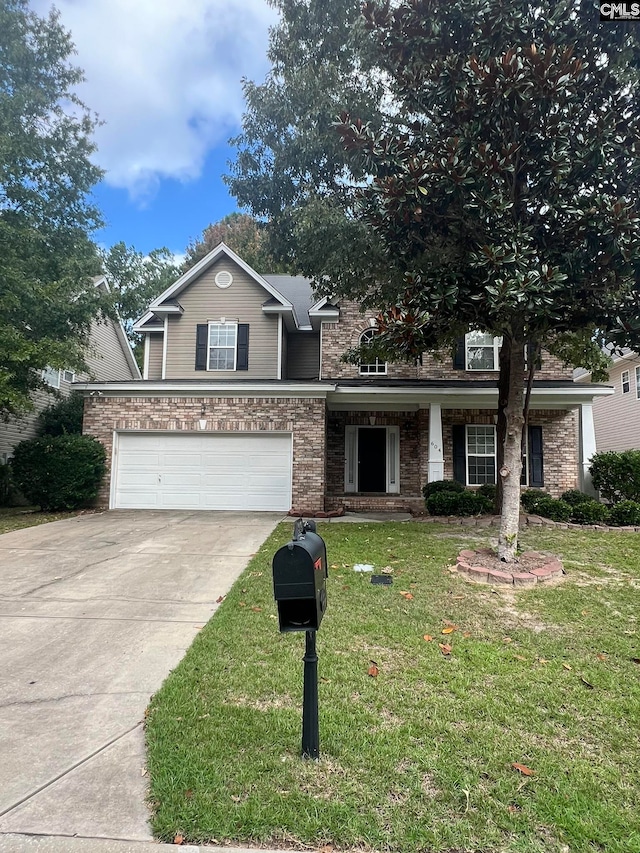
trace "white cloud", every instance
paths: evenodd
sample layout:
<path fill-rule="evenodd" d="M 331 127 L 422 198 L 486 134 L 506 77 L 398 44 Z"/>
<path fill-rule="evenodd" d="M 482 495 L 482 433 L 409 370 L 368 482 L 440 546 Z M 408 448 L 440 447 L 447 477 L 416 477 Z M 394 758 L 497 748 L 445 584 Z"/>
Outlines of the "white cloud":
<path fill-rule="evenodd" d="M 126 189 L 139 200 L 150 196 L 161 178 L 188 180 L 198 178 L 207 151 L 237 132 L 243 109 L 241 78 L 262 79 L 266 71 L 267 30 L 277 17 L 265 0 L 142 0 L 55 0 L 64 26 L 70 31 L 78 54 L 73 61 L 84 70 L 86 81 L 78 91 L 83 100 L 105 123 L 96 130 L 97 163 L 107 171 L 106 183 Z M 33 0 L 32 7 L 41 15 L 48 11 L 49 1 Z"/>

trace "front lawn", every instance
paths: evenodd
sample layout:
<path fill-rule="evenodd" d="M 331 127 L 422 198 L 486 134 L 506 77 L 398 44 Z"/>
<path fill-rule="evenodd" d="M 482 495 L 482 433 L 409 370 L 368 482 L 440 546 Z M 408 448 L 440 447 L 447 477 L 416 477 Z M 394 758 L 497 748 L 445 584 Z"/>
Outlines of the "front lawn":
<path fill-rule="evenodd" d="M 568 574 L 562 584 L 514 593 L 473 584 L 448 570 L 460 548 L 488 543 L 480 531 L 414 523 L 320 525 L 329 554 L 328 610 L 318 636 L 321 758 L 318 763 L 300 758 L 303 633 L 280 635 L 272 596 L 271 559 L 276 549 L 291 537 L 292 524 L 279 525 L 152 702 L 147 719 L 148 754 L 155 833 L 163 840 L 281 845 L 404 851 L 482 851 L 486 853 L 593 853 L 640 853 L 640 650 L 637 618 L 640 611 L 640 534 L 533 530 L 522 535 L 522 545 L 560 554 Z M 392 570 L 392 586 L 372 585 L 370 575 L 353 572 L 355 562 Z"/>

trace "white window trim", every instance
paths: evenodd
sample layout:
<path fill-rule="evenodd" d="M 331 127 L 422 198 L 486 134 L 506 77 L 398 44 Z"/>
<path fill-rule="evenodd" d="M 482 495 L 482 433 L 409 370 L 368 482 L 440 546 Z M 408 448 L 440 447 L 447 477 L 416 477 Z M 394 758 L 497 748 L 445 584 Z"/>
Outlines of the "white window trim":
<path fill-rule="evenodd" d="M 386 482 L 386 494 L 398 494 L 400 490 L 399 478 L 400 474 L 399 426 L 388 426 L 380 427 L 361 425 L 350 425 L 345 427 L 345 464 L 344 487 L 345 493 L 355 493 L 358 489 L 358 432 L 362 429 L 382 428 L 386 429 L 386 457 L 387 461 Z"/>
<path fill-rule="evenodd" d="M 41 375 L 44 382 L 51 387 L 58 389 L 60 388 L 60 383 L 61 373 L 60 369 L 47 368 L 44 370 L 42 370 Z M 49 381 L 47 378 L 47 373 L 51 373 L 53 375 L 57 375 L 57 381 Z"/>
<path fill-rule="evenodd" d="M 465 370 L 473 372 L 499 372 L 499 351 L 502 344 L 502 337 L 493 337 L 493 358 L 494 368 L 479 368 L 470 366 L 469 361 L 469 350 L 470 346 L 468 342 L 468 336 L 474 332 L 472 332 L 465 334 Z M 489 346 L 487 345 L 482 347 L 489 349 Z"/>
<path fill-rule="evenodd" d="M 621 389 L 623 394 L 630 393 L 630 375 L 628 370 L 626 370 L 621 372 Z M 625 385 L 627 386 L 625 391 Z"/>
<path fill-rule="evenodd" d="M 636 395 L 637 399 L 640 399 L 640 366 L 635 367 L 636 387 Z"/>
<path fill-rule="evenodd" d="M 497 465 L 497 438 L 495 425 L 481 424 L 469 424 L 465 426 L 465 473 L 466 485 L 476 487 L 484 484 L 480 483 L 470 483 L 469 468 L 469 460 L 470 456 L 477 458 L 490 458 L 494 459 L 494 484 Z M 474 453 L 470 455 L 469 448 L 469 428 L 475 428 L 492 429 L 493 433 L 494 451 L 492 454 Z"/>
<path fill-rule="evenodd" d="M 62 377 L 65 382 L 72 383 L 75 379 L 75 375 L 76 377 L 75 371 L 71 370 L 64 370 L 62 376 Z M 67 374 L 69 374 L 71 378 L 67 378 Z"/>
<path fill-rule="evenodd" d="M 237 359 L 238 335 L 238 322 L 212 321 L 208 323 L 207 354 L 207 371 L 212 372 L 227 372 L 236 371 Z M 211 367 L 211 351 L 210 338 L 211 328 L 219 326 L 233 327 L 235 331 L 235 341 L 233 347 L 233 368 L 219 368 Z M 231 345 L 223 347 L 216 347 L 219 349 L 232 349 Z"/>
<path fill-rule="evenodd" d="M 358 367 L 359 375 L 366 376 L 383 376 L 387 375 L 387 362 L 381 362 L 377 357 L 374 362 L 366 363 L 368 364 L 359 363 Z M 364 330 L 360 335 L 358 341 L 359 345 L 373 337 L 375 333 L 375 329 L 371 327 Z M 372 370 L 367 368 L 375 368 Z"/>

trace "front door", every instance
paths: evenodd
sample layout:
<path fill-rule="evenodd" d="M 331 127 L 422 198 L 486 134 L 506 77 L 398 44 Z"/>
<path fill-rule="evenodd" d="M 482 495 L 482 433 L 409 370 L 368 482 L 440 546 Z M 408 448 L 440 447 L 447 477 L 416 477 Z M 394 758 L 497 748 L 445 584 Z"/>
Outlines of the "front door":
<path fill-rule="evenodd" d="M 376 493 L 399 493 L 399 431 L 397 426 L 381 427 L 348 425 L 345 431 L 345 492 Z"/>
<path fill-rule="evenodd" d="M 387 433 L 386 428 L 360 427 L 358 431 L 358 492 L 386 492 L 387 484 Z"/>

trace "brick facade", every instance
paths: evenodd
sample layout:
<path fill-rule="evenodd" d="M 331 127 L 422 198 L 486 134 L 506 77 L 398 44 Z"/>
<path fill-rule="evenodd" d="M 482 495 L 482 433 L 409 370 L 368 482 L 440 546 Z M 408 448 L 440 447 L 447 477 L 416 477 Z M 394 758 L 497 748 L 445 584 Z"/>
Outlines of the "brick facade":
<path fill-rule="evenodd" d="M 325 400 L 320 398 L 240 397 L 111 397 L 98 396 L 86 398 L 83 431 L 98 438 L 105 447 L 107 455 L 107 470 L 98 501 L 101 506 L 108 506 L 112 463 L 113 433 L 117 431 L 167 431 L 196 432 L 202 413 L 202 405 L 206 406 L 207 430 L 202 435 L 212 432 L 237 432 L 276 431 L 292 432 L 293 441 L 293 468 L 292 501 L 294 508 L 316 512 L 324 509 L 325 480 Z"/>
<path fill-rule="evenodd" d="M 376 375 L 382 378 L 381 374 L 371 374 L 361 377 L 357 365 L 347 364 L 341 361 L 342 355 L 348 350 L 358 346 L 360 335 L 370 327 L 369 318 L 374 315 L 361 313 L 357 302 L 342 301 L 339 305 L 340 311 L 340 320 L 336 323 L 324 323 L 322 327 L 322 379 L 357 379 L 362 378 L 375 379 Z M 439 380 L 497 380 L 499 371 L 469 371 L 454 369 L 452 352 L 425 353 L 421 365 L 397 363 L 387 365 L 387 372 L 384 376 L 388 379 Z M 560 360 L 543 351 L 541 368 L 535 372 L 535 380 L 572 380 L 572 367 L 565 367 Z"/>
<path fill-rule="evenodd" d="M 542 425 L 543 445 L 544 489 L 554 497 L 559 497 L 566 490 L 578 488 L 578 417 L 576 411 L 556 410 L 532 410 L 529 416 L 529 425 Z M 445 479 L 453 479 L 453 466 L 452 425 L 457 424 L 494 425 L 496 416 L 495 410 L 451 409 L 442 411 Z"/>

